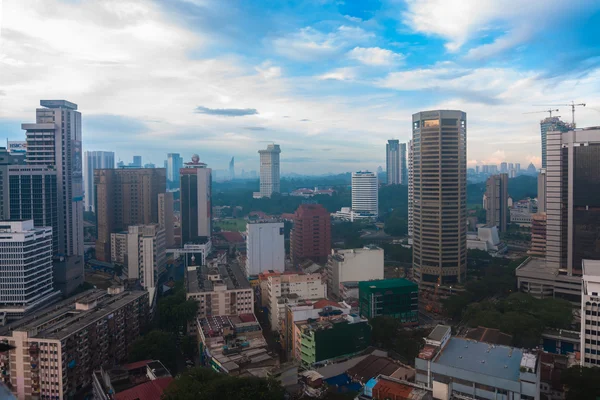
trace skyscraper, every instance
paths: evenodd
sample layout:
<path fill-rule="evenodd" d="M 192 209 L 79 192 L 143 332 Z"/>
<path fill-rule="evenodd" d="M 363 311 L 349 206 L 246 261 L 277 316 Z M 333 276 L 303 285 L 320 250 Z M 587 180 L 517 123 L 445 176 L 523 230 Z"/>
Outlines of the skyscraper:
<path fill-rule="evenodd" d="M 35 309 L 45 305 L 50 301 L 61 295 L 53 289 L 52 252 L 52 228 L 48 227 L 34 228 L 33 219 L 25 221 L 1 221 L 0 226 L 0 312 L 6 312 L 8 320 L 20 318 Z"/>
<path fill-rule="evenodd" d="M 322 205 L 316 204 L 301 204 L 296 211 L 294 215 L 294 223 L 290 240 L 290 250 L 292 262 L 297 265 L 303 261 L 309 259 L 316 263 L 326 263 L 328 256 L 331 252 L 331 219 L 330 214 Z"/>
<path fill-rule="evenodd" d="M 94 169 L 105 169 L 114 168 L 115 164 L 114 160 L 114 152 L 104 151 L 86 151 L 84 154 L 84 174 L 85 194 L 84 192 L 85 200 L 85 210 L 95 212 L 94 176 Z"/>
<path fill-rule="evenodd" d="M 507 162 L 501 162 L 500 167 L 500 172 L 503 173 L 507 173 L 508 171 L 508 166 Z"/>
<path fill-rule="evenodd" d="M 99 261 L 111 262 L 111 233 L 127 230 L 128 226 L 135 225 L 145 225 L 159 222 L 159 194 L 166 192 L 166 171 L 161 168 L 146 169 L 142 168 L 126 168 L 122 169 L 96 169 L 94 178 L 96 195 L 96 210 L 97 228 L 96 257 Z"/>
<path fill-rule="evenodd" d="M 260 160 L 260 188 L 259 197 L 269 197 L 274 193 L 280 193 L 280 156 L 281 150 L 279 145 L 275 144 L 269 144 L 265 150 L 259 150 Z"/>
<path fill-rule="evenodd" d="M 65 293 L 69 293 L 83 282 L 84 270 L 83 260 L 84 248 L 83 225 L 83 208 L 82 147 L 81 115 L 77 110 L 76 104 L 63 100 L 40 100 L 41 108 L 36 109 L 36 123 L 24 123 L 21 128 L 26 131 L 27 147 L 26 163 L 30 165 L 50 167 L 56 170 L 57 181 L 58 209 L 58 230 L 52 234 L 58 235 L 58 256 L 55 260 L 55 284 Z"/>
<path fill-rule="evenodd" d="M 408 179 L 407 156 L 407 144 L 405 143 L 401 143 L 400 146 L 400 184 L 407 185 L 408 183 Z"/>
<path fill-rule="evenodd" d="M 171 183 L 176 187 L 179 187 L 180 181 L 180 170 L 183 166 L 183 160 L 179 153 L 168 153 L 167 156 L 166 166 L 167 170 L 167 180 Z"/>
<path fill-rule="evenodd" d="M 547 168 L 547 149 L 546 145 L 547 141 L 547 132 L 552 131 L 568 132 L 571 127 L 570 124 L 561 121 L 559 117 L 549 117 L 540 121 L 541 135 L 541 141 L 542 163 L 541 168 Z"/>
<path fill-rule="evenodd" d="M 504 173 L 491 176 L 487 179 L 486 186 L 487 203 L 486 214 L 486 224 L 489 226 L 496 226 L 500 232 L 506 232 L 507 228 L 508 214 L 508 174 Z"/>
<path fill-rule="evenodd" d="M 133 161 L 130 165 L 130 166 L 138 168 L 141 168 L 142 166 L 142 156 L 136 155 L 133 156 Z"/>
<path fill-rule="evenodd" d="M 236 179 L 235 178 L 235 172 L 234 157 L 232 157 L 229 164 L 229 176 L 230 180 Z"/>
<path fill-rule="evenodd" d="M 352 172 L 352 212 L 360 217 L 378 217 L 378 179 L 375 173 L 367 171 Z"/>
<path fill-rule="evenodd" d="M 409 139 L 408 146 L 408 230 L 409 244 L 412 244 L 413 232 L 413 195 L 414 191 L 413 186 L 414 173 L 413 168 L 414 168 L 413 161 L 413 141 Z"/>
<path fill-rule="evenodd" d="M 417 113 L 413 115 L 413 261 L 414 273 L 421 283 L 432 285 L 439 281 L 442 285 L 465 281 L 467 260 L 466 235 L 466 112 L 451 110 L 436 110 Z"/>
<path fill-rule="evenodd" d="M 199 156 L 196 154 L 192 156 L 192 161 L 185 163 L 185 167 L 180 170 L 181 200 L 181 218 L 182 240 L 183 245 L 195 241 L 200 237 L 210 237 L 212 233 L 212 209 L 211 203 L 212 171 L 206 164 L 199 161 Z"/>
<path fill-rule="evenodd" d="M 387 183 L 388 185 L 397 184 L 401 184 L 400 165 L 400 147 L 399 140 L 394 139 L 392 140 L 388 140 L 388 144 L 386 146 L 386 165 Z"/>

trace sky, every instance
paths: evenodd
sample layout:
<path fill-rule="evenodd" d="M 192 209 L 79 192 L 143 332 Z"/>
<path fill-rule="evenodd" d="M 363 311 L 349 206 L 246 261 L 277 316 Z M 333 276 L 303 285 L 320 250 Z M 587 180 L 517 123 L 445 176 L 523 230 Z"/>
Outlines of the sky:
<path fill-rule="evenodd" d="M 303 1 L 269 0 L 0 0 L 0 137 L 12 140 L 25 140 L 19 124 L 33 121 L 40 99 L 65 99 L 77 104 L 83 116 L 83 150 L 115 150 L 117 158 L 129 163 L 133 155 L 142 155 L 144 163 L 162 164 L 167 152 L 178 152 L 187 160 L 194 152 L 213 169 L 226 169 L 231 157 L 235 157 L 237 172 L 259 169 L 258 150 L 273 142 L 281 145 L 281 173 L 324 174 L 385 167 L 385 144 L 388 139 L 410 140 L 412 113 L 432 109 L 459 109 L 467 112 L 467 141 L 469 165 L 506 162 L 541 164 L 539 121 L 548 114 L 534 112 L 557 107 L 562 118 L 571 122 L 571 107 L 546 105 L 586 102 L 586 107 L 577 107 L 575 116 L 579 127 L 600 125 L 600 0 L 321 0 Z"/>

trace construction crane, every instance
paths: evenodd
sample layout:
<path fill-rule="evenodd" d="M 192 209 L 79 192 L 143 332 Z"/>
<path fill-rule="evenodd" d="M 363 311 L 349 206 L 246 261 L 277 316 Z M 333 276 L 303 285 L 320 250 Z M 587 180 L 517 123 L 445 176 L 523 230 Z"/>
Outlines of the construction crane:
<path fill-rule="evenodd" d="M 576 127 L 575 120 L 575 107 L 581 106 L 584 107 L 586 106 L 586 103 L 581 103 L 577 104 L 573 101 L 569 104 L 557 104 L 539 105 L 542 106 L 548 106 L 552 107 L 557 106 L 567 106 L 571 107 L 572 111 L 572 125 L 574 129 Z"/>
<path fill-rule="evenodd" d="M 554 112 L 558 112 L 560 110 L 558 109 L 549 109 L 547 110 L 541 111 L 527 112 L 522 114 L 527 114 L 544 113 L 549 113 L 549 116 L 552 117 L 552 113 Z"/>

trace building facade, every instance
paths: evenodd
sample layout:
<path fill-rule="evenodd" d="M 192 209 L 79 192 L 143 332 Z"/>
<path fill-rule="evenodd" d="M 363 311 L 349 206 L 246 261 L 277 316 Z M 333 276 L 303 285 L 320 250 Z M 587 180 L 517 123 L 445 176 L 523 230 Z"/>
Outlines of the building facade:
<path fill-rule="evenodd" d="M 185 167 L 180 170 L 181 200 L 181 216 L 182 244 L 186 244 L 195 241 L 200 237 L 210 237 L 212 233 L 212 170 L 204 163 L 200 163 L 198 155 L 193 155 L 191 162 L 185 163 Z"/>
<path fill-rule="evenodd" d="M 388 185 L 395 184 L 407 184 L 406 152 L 406 143 L 399 143 L 399 140 L 394 139 L 392 140 L 388 140 L 386 147 L 386 167 L 387 183 Z"/>
<path fill-rule="evenodd" d="M 540 121 L 541 136 L 541 142 L 542 164 L 541 168 L 547 168 L 547 140 L 548 132 L 558 131 L 561 132 L 566 132 L 571 129 L 571 125 L 562 121 L 561 121 L 559 117 L 550 117 L 544 119 Z"/>
<path fill-rule="evenodd" d="M 247 223 L 246 240 L 246 247 L 247 255 L 245 268 L 246 270 L 246 276 L 253 276 L 268 270 L 285 271 L 285 254 L 284 223 L 275 221 L 257 221 Z"/>
<path fill-rule="evenodd" d="M 547 222 L 547 218 L 546 213 L 540 212 L 532 216 L 531 225 L 531 240 L 530 249 L 527 254 L 534 257 L 544 258 L 546 253 L 546 242 Z"/>
<path fill-rule="evenodd" d="M 77 110 L 76 104 L 63 100 L 40 100 L 41 108 L 36 109 L 36 123 L 22 123 L 22 129 L 26 131 L 27 150 L 26 157 L 26 165 L 48 167 L 56 170 L 58 217 L 58 228 L 52 233 L 58 237 L 57 241 L 58 249 L 55 265 L 55 282 L 65 294 L 72 292 L 77 286 L 83 282 L 84 272 L 83 256 L 84 252 L 83 213 L 84 205 L 83 201 L 82 146 L 81 114 Z"/>
<path fill-rule="evenodd" d="M 166 273 L 166 247 L 165 230 L 157 224 L 152 224 L 148 225 L 139 225 L 129 226 L 127 242 L 127 278 L 139 280 L 142 287 L 146 289 L 156 287 L 160 277 Z"/>
<path fill-rule="evenodd" d="M 180 169 L 183 168 L 183 159 L 179 153 L 168 153 L 166 162 L 167 180 L 172 183 L 173 187 L 179 187 L 180 183 Z"/>
<path fill-rule="evenodd" d="M 384 278 L 384 253 L 383 249 L 373 246 L 355 249 L 342 249 L 333 251 L 328 260 L 327 268 L 328 292 L 340 297 L 341 296 L 340 285 L 344 282 L 356 282 L 377 280 Z"/>
<path fill-rule="evenodd" d="M 145 225 L 159 222 L 159 193 L 166 193 L 166 171 L 162 168 L 145 169 L 141 168 L 123 168 L 119 169 L 95 169 L 96 207 L 97 230 L 96 257 L 99 261 L 109 262 L 111 254 L 110 242 L 111 238 L 111 233 L 125 231 L 132 225 Z"/>
<path fill-rule="evenodd" d="M 114 152 L 104 151 L 86 151 L 84 154 L 83 174 L 84 172 L 84 186 L 85 210 L 88 211 L 95 212 L 94 171 L 96 169 L 111 169 L 115 167 L 115 156 Z"/>
<path fill-rule="evenodd" d="M 274 193 L 280 193 L 280 156 L 281 150 L 279 145 L 275 144 L 269 144 L 265 150 L 259 150 L 260 160 L 260 192 L 254 197 L 269 197 Z"/>
<path fill-rule="evenodd" d="M 585 367 L 596 367 L 600 366 L 600 260 L 583 260 L 583 273 L 581 311 L 581 341 L 580 345 L 581 351 L 581 365 Z"/>
<path fill-rule="evenodd" d="M 486 186 L 487 203 L 486 214 L 486 224 L 489 226 L 497 226 L 500 232 L 506 232 L 507 228 L 508 214 L 508 176 L 505 172 L 500 174 L 491 176 L 487 179 Z"/>
<path fill-rule="evenodd" d="M 172 248 L 175 246 L 174 225 L 175 220 L 174 213 L 174 200 L 172 192 L 167 192 L 165 193 L 160 193 L 158 196 L 158 223 L 161 228 L 165 230 L 165 240 L 167 248 Z"/>
<path fill-rule="evenodd" d="M 412 244 L 413 240 L 413 214 L 414 190 L 413 181 L 414 177 L 413 154 L 413 141 L 409 139 L 408 146 L 408 236 L 409 244 Z"/>
<path fill-rule="evenodd" d="M 144 330 L 148 322 L 148 293 L 144 291 L 124 291 L 120 288 L 113 288 L 108 291 L 93 289 L 65 300 L 52 307 L 47 307 L 6 326 L 0 328 L 0 342 L 12 345 L 16 349 L 0 354 L 1 374 L 4 383 L 10 383 L 11 390 L 19 400 L 36 398 L 57 399 L 72 398 L 84 388 L 92 384 L 92 373 L 103 365 L 120 363 L 126 360 L 133 343 Z"/>
<path fill-rule="evenodd" d="M 398 278 L 400 279 L 388 279 L 359 282 L 359 304 L 361 316 L 369 319 L 377 317 L 391 317 L 397 319 L 403 324 L 409 326 L 414 326 L 418 325 L 419 304 L 418 291 L 418 284 L 407 280 Z"/>
<path fill-rule="evenodd" d="M 314 262 L 323 264 L 327 262 L 327 258 L 331 251 L 331 218 L 329 213 L 322 205 L 316 204 L 303 204 L 299 206 L 294 215 L 294 224 L 291 232 L 290 245 L 290 249 L 292 262 L 296 265 L 308 259 Z"/>
<path fill-rule="evenodd" d="M 414 275 L 422 284 L 434 285 L 438 281 L 442 284 L 462 283 L 466 276 L 466 259 L 467 255 L 466 236 L 466 140 L 467 128 L 466 113 L 461 111 L 438 110 L 417 113 L 413 115 L 413 262 Z"/>
<path fill-rule="evenodd" d="M 378 179 L 375 173 L 367 171 L 352 172 L 352 212 L 361 216 L 377 218 L 378 214 Z"/>
<path fill-rule="evenodd" d="M 17 319 L 30 312 L 55 300 L 61 294 L 53 289 L 52 240 L 52 227 L 45 227 L 35 228 L 33 220 L 24 221 L 0 221 L 0 313 L 6 313 L 5 316 L 7 320 Z"/>

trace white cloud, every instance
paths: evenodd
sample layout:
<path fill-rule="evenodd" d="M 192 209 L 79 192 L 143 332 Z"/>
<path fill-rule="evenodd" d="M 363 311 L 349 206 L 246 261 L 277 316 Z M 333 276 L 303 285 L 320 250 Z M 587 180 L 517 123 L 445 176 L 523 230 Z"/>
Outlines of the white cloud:
<path fill-rule="evenodd" d="M 337 54 L 344 49 L 357 44 L 366 42 L 374 38 L 374 34 L 366 31 L 359 27 L 353 27 L 342 25 L 335 30 L 328 33 L 324 33 L 312 27 L 305 27 L 294 33 L 277 38 L 272 43 L 274 49 L 280 54 L 293 60 L 308 61 L 320 60 L 324 57 L 331 57 Z"/>
<path fill-rule="evenodd" d="M 344 68 L 339 68 L 318 76 L 317 78 L 320 80 L 336 80 L 345 81 L 354 80 L 356 76 L 356 71 L 352 68 L 346 67 Z"/>
<path fill-rule="evenodd" d="M 271 61 L 265 61 L 260 65 L 255 67 L 255 70 L 265 79 L 269 79 L 278 78 L 282 75 L 281 67 L 273 65 Z"/>
<path fill-rule="evenodd" d="M 395 65 L 401 62 L 404 58 L 403 54 L 396 53 L 390 50 L 377 47 L 366 48 L 362 47 L 356 47 L 347 53 L 349 58 L 357 60 L 364 64 L 374 66 L 388 66 Z"/>
<path fill-rule="evenodd" d="M 501 29 L 506 30 L 506 37 L 498 39 L 491 45 L 483 45 L 484 49 L 479 51 L 480 55 L 496 53 L 519 44 L 529 36 L 525 36 L 520 27 L 529 26 L 532 31 L 540 31 L 545 27 L 550 26 L 552 22 L 566 15 L 581 12 L 585 7 L 578 7 L 571 2 L 566 0 L 451 0 L 407 0 L 407 9 L 401 13 L 403 22 L 415 31 L 441 37 L 447 40 L 446 47 L 449 51 L 457 51 L 469 40 L 475 36 L 479 36 L 486 31 Z M 593 4 L 593 0 L 583 0 L 584 3 Z"/>

